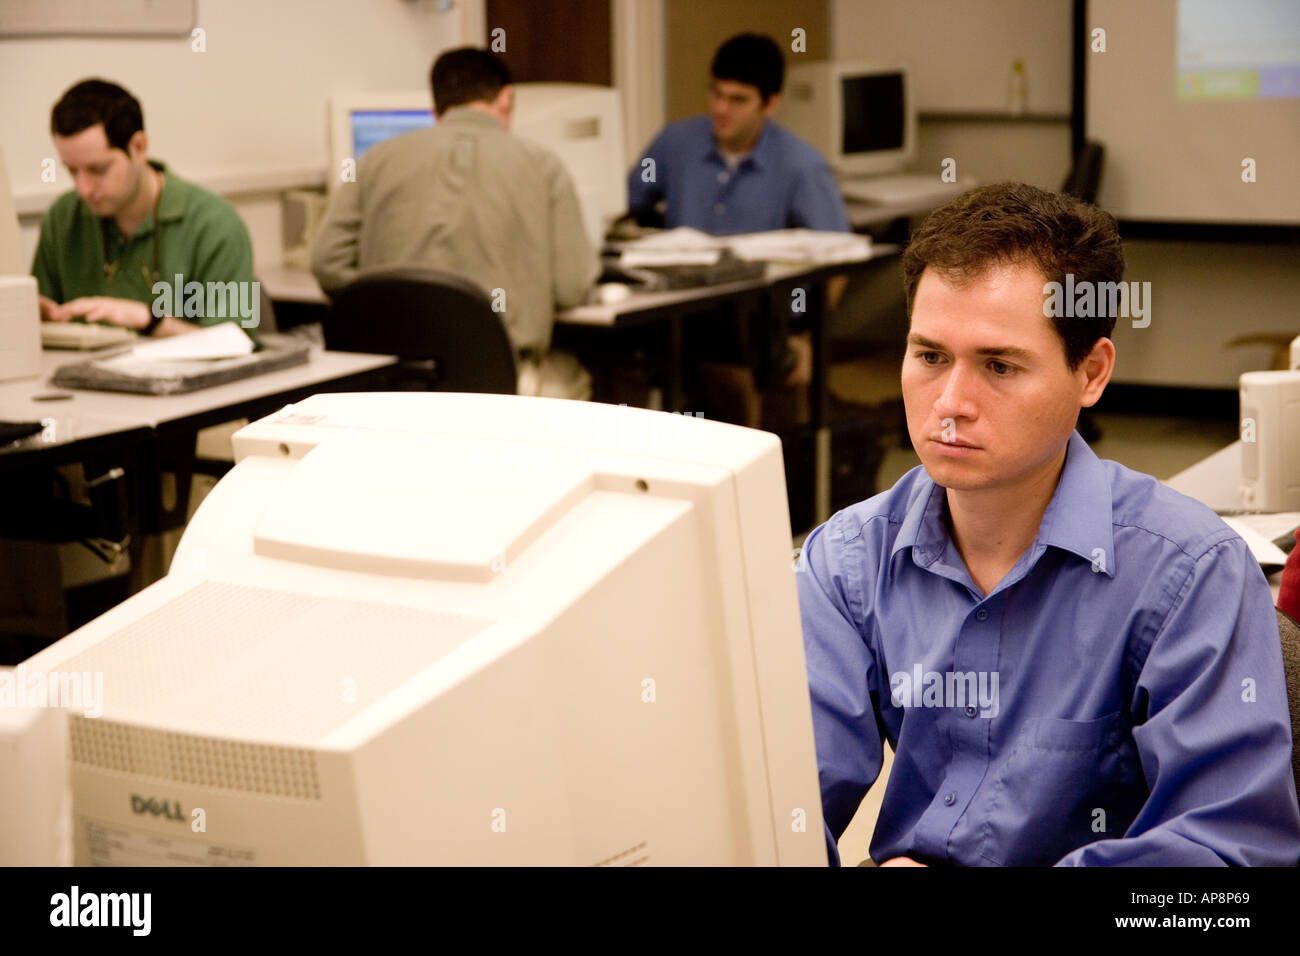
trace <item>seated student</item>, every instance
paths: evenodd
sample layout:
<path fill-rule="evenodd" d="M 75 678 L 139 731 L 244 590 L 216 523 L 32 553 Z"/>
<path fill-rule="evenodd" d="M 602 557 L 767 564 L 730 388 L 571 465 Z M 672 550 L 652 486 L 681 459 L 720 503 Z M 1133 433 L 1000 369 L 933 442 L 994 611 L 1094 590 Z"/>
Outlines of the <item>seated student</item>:
<path fill-rule="evenodd" d="M 770 37 L 744 33 L 727 40 L 717 51 L 711 66 L 709 113 L 669 124 L 651 143 L 628 177 L 629 214 L 644 222 L 662 200 L 664 224 L 669 228 L 689 226 L 718 236 L 796 227 L 845 232 L 850 230 L 843 199 L 825 158 L 814 148 L 770 119 L 780 103 L 785 67 L 782 51 Z"/>
<path fill-rule="evenodd" d="M 251 243 L 245 226 L 233 206 L 215 194 L 183 179 L 161 162 L 147 159 L 148 145 L 140 103 L 119 85 L 91 78 L 72 86 L 52 108 L 51 123 L 54 145 L 76 188 L 55 200 L 43 218 L 32 271 L 38 281 L 42 320 L 63 322 L 79 318 L 131 328 L 148 335 L 171 336 L 229 319 L 251 329 L 261 312 L 253 280 Z M 173 301 L 178 275 L 182 302 Z M 159 281 L 167 287 L 161 296 L 153 288 Z"/>
<path fill-rule="evenodd" d="M 1290 765 L 1292 742 L 1276 619 L 1265 577 L 1243 541 L 1205 506 L 1115 462 L 1099 460 L 1074 430 L 1080 408 L 1097 403 L 1114 370 L 1113 317 L 1096 319 L 1063 307 L 1050 284 L 1120 282 L 1125 260 L 1113 217 L 1073 199 L 1015 183 L 975 189 L 935 211 L 910 241 L 903 262 L 910 323 L 901 381 L 910 436 L 922 463 L 886 492 L 839 512 L 810 535 L 796 568 L 829 853 L 881 769 L 885 739 L 897 754 L 869 852 L 883 865 L 1295 865 L 1300 858 L 1300 811 Z"/>
<path fill-rule="evenodd" d="M 421 265 L 466 277 L 490 295 L 499 288 L 504 294 L 504 324 L 520 361 L 520 393 L 589 400 L 592 379 L 572 355 L 550 349 L 555 308 L 580 304 L 599 272 L 599 262 L 585 231 L 574 184 L 558 158 L 545 148 L 509 134 L 513 92 L 509 71 L 499 58 L 482 49 L 464 48 L 443 53 L 432 66 L 431 77 L 436 126 L 398 136 L 370 148 L 358 163 L 356 182 L 341 185 L 312 249 L 312 268 L 323 289 L 331 293 L 351 281 L 361 269 L 399 265 Z"/>
<path fill-rule="evenodd" d="M 718 236 L 799 227 L 827 231 L 850 231 L 843 198 L 824 156 L 771 119 L 779 106 L 785 71 L 783 52 L 770 37 L 743 33 L 727 40 L 717 49 L 712 64 L 708 114 L 671 123 L 653 140 L 628 176 L 629 214 L 642 224 L 657 221 L 657 206 L 663 205 L 663 224 L 670 228 L 689 226 Z M 759 357 L 743 355 L 741 332 L 736 327 L 708 328 L 693 322 L 687 349 L 696 357 L 714 362 L 703 367 L 705 393 L 712 395 L 723 418 L 757 427 L 759 401 L 748 365 L 772 370 L 764 377 L 790 388 L 805 385 L 811 380 L 811 344 L 807 336 L 785 336 L 786 315 L 777 315 L 778 331 L 772 338 L 771 355 Z M 831 286 L 829 298 L 833 307 L 844 287 L 838 280 Z"/>

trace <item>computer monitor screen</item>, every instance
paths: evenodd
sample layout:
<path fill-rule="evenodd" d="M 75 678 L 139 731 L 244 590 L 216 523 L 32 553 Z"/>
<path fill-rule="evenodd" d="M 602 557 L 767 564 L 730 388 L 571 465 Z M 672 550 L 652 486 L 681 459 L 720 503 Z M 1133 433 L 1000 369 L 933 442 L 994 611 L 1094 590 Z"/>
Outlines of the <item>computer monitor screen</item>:
<path fill-rule="evenodd" d="M 776 120 L 824 154 L 829 165 L 842 177 L 867 176 L 904 171 L 914 159 L 916 150 L 916 114 L 912 99 L 908 70 L 901 65 L 857 62 L 815 62 L 790 68 L 782 101 Z"/>
<path fill-rule="evenodd" d="M 900 150 L 905 144 L 905 110 L 903 77 L 901 73 L 885 73 L 872 75 L 846 75 L 841 78 L 842 102 L 842 153 L 847 156 L 884 150 Z"/>
<path fill-rule="evenodd" d="M 420 129 L 428 128 L 434 125 L 434 118 L 431 109 L 421 110 L 354 110 L 351 114 L 353 156 L 358 162 L 369 148 L 394 136 Z"/>

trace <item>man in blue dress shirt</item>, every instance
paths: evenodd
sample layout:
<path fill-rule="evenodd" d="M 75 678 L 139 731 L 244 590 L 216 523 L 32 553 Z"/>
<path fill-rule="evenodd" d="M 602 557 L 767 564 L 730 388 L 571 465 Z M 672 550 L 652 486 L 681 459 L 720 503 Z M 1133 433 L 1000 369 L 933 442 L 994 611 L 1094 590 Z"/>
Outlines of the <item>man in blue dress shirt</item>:
<path fill-rule="evenodd" d="M 720 46 L 713 61 L 708 114 L 670 123 L 650 145 L 628 178 L 629 212 L 643 222 L 661 200 L 665 203 L 664 224 L 668 227 L 689 226 L 717 236 L 798 227 L 830 231 L 850 231 L 842 196 L 826 160 L 815 148 L 773 122 L 784 78 L 784 59 L 780 48 L 768 37 L 742 33 Z"/>
<path fill-rule="evenodd" d="M 671 123 L 651 143 L 628 177 L 629 214 L 641 224 L 660 223 L 670 228 L 688 226 L 717 236 L 799 227 L 827 231 L 850 231 L 842 196 L 825 158 L 813 147 L 771 120 L 779 104 L 785 69 L 783 53 L 770 37 L 743 33 L 724 42 L 712 61 L 708 114 Z M 777 326 L 770 338 L 770 356 L 745 355 L 744 336 L 729 318 L 724 324 L 694 322 L 687 328 L 687 351 L 696 358 L 725 363 L 701 369 L 707 383 L 703 391 L 716 395 L 740 389 L 709 412 L 737 423 L 758 427 L 754 412 L 760 406 L 749 367 L 758 366 L 760 380 L 795 388 L 807 385 L 811 378 L 811 344 L 806 336 L 785 337 L 787 315 L 776 315 Z M 844 289 L 838 277 L 827 288 L 832 308 Z"/>
<path fill-rule="evenodd" d="M 934 212 L 912 240 L 903 259 L 910 323 L 902 380 L 909 433 L 922 463 L 888 491 L 838 513 L 808 536 L 797 570 L 828 850 L 837 862 L 836 843 L 881 769 L 884 740 L 896 754 L 869 853 L 883 864 L 1034 865 L 1295 865 L 1300 857 L 1300 814 L 1290 762 L 1292 742 L 1277 623 L 1266 579 L 1242 540 L 1206 507 L 1112 461 L 1099 460 L 1074 429 L 1080 408 L 1096 404 L 1111 376 L 1116 351 L 1109 337 L 1124 300 L 1112 295 L 1125 267 L 1114 218 L 1069 198 L 1013 183 L 975 189 Z M 1068 275 L 1076 297 L 1061 301 Z"/>

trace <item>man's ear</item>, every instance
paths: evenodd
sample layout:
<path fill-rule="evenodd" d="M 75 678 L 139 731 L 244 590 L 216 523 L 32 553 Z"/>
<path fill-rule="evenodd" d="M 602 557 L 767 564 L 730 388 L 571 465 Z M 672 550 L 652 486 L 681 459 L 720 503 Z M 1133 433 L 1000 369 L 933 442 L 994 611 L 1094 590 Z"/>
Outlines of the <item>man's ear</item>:
<path fill-rule="evenodd" d="M 137 130 L 128 141 L 126 151 L 129 158 L 136 163 L 142 163 L 146 161 L 148 150 L 148 138 L 147 133 L 143 130 Z"/>
<path fill-rule="evenodd" d="M 781 95 L 779 92 L 773 94 L 764 105 L 763 110 L 765 116 L 772 117 L 781 102 Z"/>
<path fill-rule="evenodd" d="M 514 90 L 512 85 L 507 85 L 502 87 L 498 93 L 493 105 L 496 111 L 504 124 L 508 127 L 513 108 L 513 96 Z"/>
<path fill-rule="evenodd" d="M 1112 340 L 1102 337 L 1096 342 L 1089 353 L 1081 362 L 1077 371 L 1083 378 L 1083 392 L 1081 396 L 1081 407 L 1091 407 L 1099 400 L 1113 373 L 1115 358 L 1115 350 Z"/>

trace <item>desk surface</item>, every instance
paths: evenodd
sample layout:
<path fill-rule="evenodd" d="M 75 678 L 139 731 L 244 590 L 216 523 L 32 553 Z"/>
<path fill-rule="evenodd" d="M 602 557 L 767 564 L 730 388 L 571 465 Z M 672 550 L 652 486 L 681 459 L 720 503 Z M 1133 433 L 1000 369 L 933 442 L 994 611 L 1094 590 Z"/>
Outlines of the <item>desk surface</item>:
<path fill-rule="evenodd" d="M 681 304 L 719 299 L 761 288 L 770 284 L 804 275 L 833 274 L 837 269 L 850 270 L 867 262 L 898 254 L 899 245 L 873 243 L 868 258 L 841 263 L 768 263 L 764 276 L 740 281 L 671 291 L 653 292 L 634 291 L 627 299 L 612 305 L 586 304 L 559 311 L 556 315 L 556 323 L 588 326 L 613 326 L 622 318 Z M 268 295 L 274 300 L 322 304 L 328 301 L 310 270 L 281 264 L 258 269 L 259 279 Z"/>
<path fill-rule="evenodd" d="M 1194 498 L 1219 512 L 1234 511 L 1242 509 L 1240 488 L 1242 461 L 1241 442 L 1237 441 L 1223 448 L 1163 482 L 1175 490 Z"/>
<path fill-rule="evenodd" d="M 313 348 L 306 364 L 180 395 L 156 396 L 51 387 L 47 382 L 57 368 L 65 364 L 87 360 L 87 353 L 44 350 L 40 377 L 0 383 L 0 419 L 15 421 L 46 421 L 46 432 L 9 446 L 1 454 L 21 453 L 120 433 L 125 434 L 135 429 L 153 430 L 232 412 L 230 418 L 244 417 L 237 413 L 241 406 L 388 366 L 396 360 L 391 356 L 336 352 Z M 41 401 L 40 396 L 67 395 L 61 400 Z"/>

